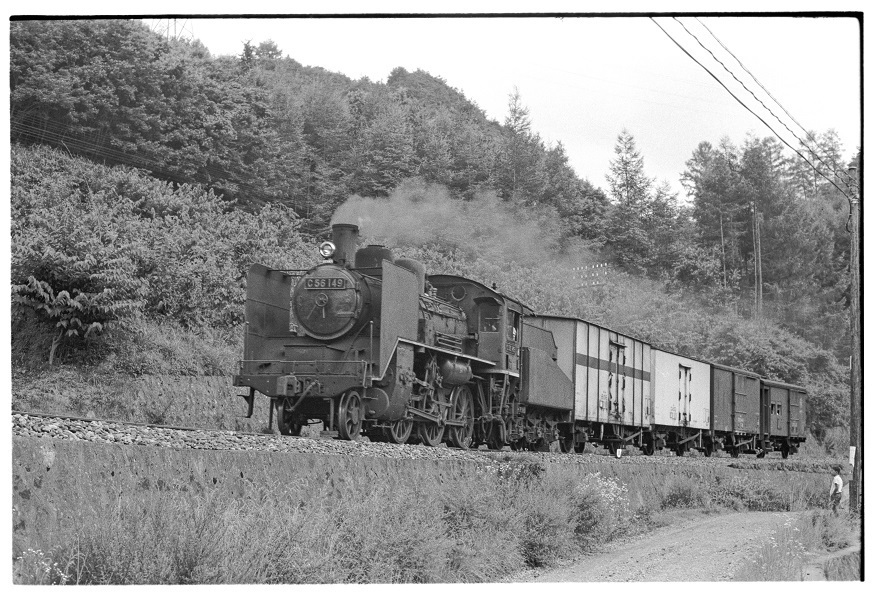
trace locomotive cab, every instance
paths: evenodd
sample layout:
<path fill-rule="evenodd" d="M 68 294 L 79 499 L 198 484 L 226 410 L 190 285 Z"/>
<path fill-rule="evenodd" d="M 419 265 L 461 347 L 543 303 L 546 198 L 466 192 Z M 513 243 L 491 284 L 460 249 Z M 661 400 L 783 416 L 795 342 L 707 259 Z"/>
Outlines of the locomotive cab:
<path fill-rule="evenodd" d="M 477 354 L 481 358 L 495 362 L 500 362 L 504 339 L 504 331 L 502 315 L 503 307 L 497 299 L 490 297 L 477 297 L 474 301 L 477 306 L 476 315 L 476 325 L 478 348 Z"/>

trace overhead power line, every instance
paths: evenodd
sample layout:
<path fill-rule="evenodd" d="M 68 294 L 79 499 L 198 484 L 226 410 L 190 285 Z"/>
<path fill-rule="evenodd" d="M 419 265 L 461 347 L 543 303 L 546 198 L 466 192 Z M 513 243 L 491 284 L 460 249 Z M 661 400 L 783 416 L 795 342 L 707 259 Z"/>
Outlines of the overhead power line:
<path fill-rule="evenodd" d="M 808 137 L 812 137 L 811 135 L 768 90 L 744 65 L 714 33 L 699 19 L 696 16 L 695 19 L 701 26 L 705 28 L 708 32 L 729 55 L 733 57 L 742 68 L 767 94 L 785 113 Z"/>
<path fill-rule="evenodd" d="M 812 156 L 823 164 L 830 168 L 830 170 L 847 188 L 850 184 L 838 173 L 836 169 L 829 165 L 808 146 L 803 139 L 799 136 L 770 109 L 768 105 L 759 98 L 753 90 L 749 89 L 746 84 L 706 46 L 693 32 L 689 30 L 683 22 L 674 17 L 674 20 L 705 50 L 709 53 L 714 60 L 718 63 L 765 109 L 812 154 Z M 738 63 L 754 80 L 785 112 L 810 138 L 811 136 L 765 88 L 756 79 L 738 59 L 714 36 L 714 37 Z M 705 25 L 705 29 L 710 31 Z"/>
<path fill-rule="evenodd" d="M 838 185 L 831 179 L 827 175 L 823 173 L 802 154 L 793 147 L 760 116 L 749 107 L 730 90 L 719 78 L 697 59 L 660 25 L 654 18 L 650 17 L 653 23 L 679 48 L 691 59 L 708 73 L 712 77 L 742 106 L 757 118 L 762 123 L 786 146 L 792 150 L 812 168 L 817 173 L 830 183 L 848 199 L 850 199 L 849 195 Z"/>
<path fill-rule="evenodd" d="M 706 24 L 696 17 L 694 18 L 701 26 L 705 28 L 708 32 L 717 42 L 741 67 L 754 81 L 784 112 L 803 132 L 812 143 L 815 143 L 813 134 L 804 128 L 799 122 L 774 96 L 749 70 L 741 61 L 713 32 Z M 813 149 L 808 146 L 803 139 L 794 132 L 789 129 L 794 136 L 811 152 L 813 156 L 821 162 L 827 164 L 822 158 L 815 153 Z M 838 170 L 851 180 L 851 176 L 841 169 Z M 841 182 L 848 186 L 850 185 L 846 180 L 840 177 Z M 834 169 L 835 174 L 838 169 Z"/>

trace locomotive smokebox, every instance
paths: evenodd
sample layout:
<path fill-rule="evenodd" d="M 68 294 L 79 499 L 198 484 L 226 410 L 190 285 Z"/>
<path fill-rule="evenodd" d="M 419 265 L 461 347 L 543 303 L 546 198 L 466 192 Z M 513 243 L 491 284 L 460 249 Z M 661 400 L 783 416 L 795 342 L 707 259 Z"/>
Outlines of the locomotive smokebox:
<path fill-rule="evenodd" d="M 355 263 L 355 259 L 359 230 L 358 226 L 351 224 L 339 223 L 332 225 L 332 240 L 335 247 L 335 251 L 333 255 L 333 262 L 337 264 L 343 264 L 348 267 L 353 267 Z"/>

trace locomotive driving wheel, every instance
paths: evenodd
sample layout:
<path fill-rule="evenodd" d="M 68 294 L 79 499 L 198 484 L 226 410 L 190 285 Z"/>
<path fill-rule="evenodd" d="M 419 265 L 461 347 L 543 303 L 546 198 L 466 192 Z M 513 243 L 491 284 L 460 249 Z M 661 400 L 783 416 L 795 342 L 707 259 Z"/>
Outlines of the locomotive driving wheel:
<path fill-rule="evenodd" d="M 404 419 L 392 422 L 389 427 L 384 427 L 384 435 L 386 440 L 391 443 L 400 444 L 406 443 L 409 439 L 413 429 L 413 421 Z"/>
<path fill-rule="evenodd" d="M 447 441 L 449 445 L 463 449 L 468 449 L 471 445 L 473 434 L 474 423 L 473 396 L 470 390 L 467 386 L 462 385 L 454 389 L 449 400 L 452 406 L 452 411 L 451 420 L 460 422 L 460 425 L 451 425 L 447 427 L 448 439 Z"/>
<path fill-rule="evenodd" d="M 425 445 L 433 447 L 439 445 L 443 439 L 445 431 L 445 426 L 426 422 L 419 425 L 419 435 L 422 441 Z"/>
<path fill-rule="evenodd" d="M 337 428 L 340 439 L 355 441 L 359 439 L 360 434 L 362 427 L 362 414 L 361 398 L 359 393 L 354 391 L 344 393 L 338 402 L 337 419 Z"/>

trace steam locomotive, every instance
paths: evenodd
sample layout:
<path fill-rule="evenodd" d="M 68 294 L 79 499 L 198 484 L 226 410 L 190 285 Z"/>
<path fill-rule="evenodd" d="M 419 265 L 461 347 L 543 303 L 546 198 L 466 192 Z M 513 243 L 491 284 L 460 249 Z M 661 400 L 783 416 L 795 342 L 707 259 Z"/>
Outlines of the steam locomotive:
<path fill-rule="evenodd" d="M 275 270 L 255 263 L 247 276 L 245 352 L 233 385 L 244 387 L 249 417 L 253 414 L 256 391 L 270 398 L 270 415 L 283 435 L 299 435 L 305 425 L 319 423 L 345 440 L 358 440 L 362 434 L 375 441 L 453 446 L 547 450 L 556 443 L 563 452 L 583 452 L 588 442 L 604 446 L 614 455 L 630 444 L 649 454 L 666 447 L 681 455 L 693 448 L 709 456 L 716 449 L 762 455 L 779 449 L 786 458 L 804 440 L 806 391 L 800 387 L 764 379 L 753 373 L 666 352 L 634 338 L 581 319 L 541 314 L 490 286 L 456 275 L 427 275 L 421 262 L 395 257 L 390 249 L 372 245 L 358 249 L 359 230 L 354 224 L 333 224 L 331 241 L 320 245 L 324 262 L 307 271 Z"/>

